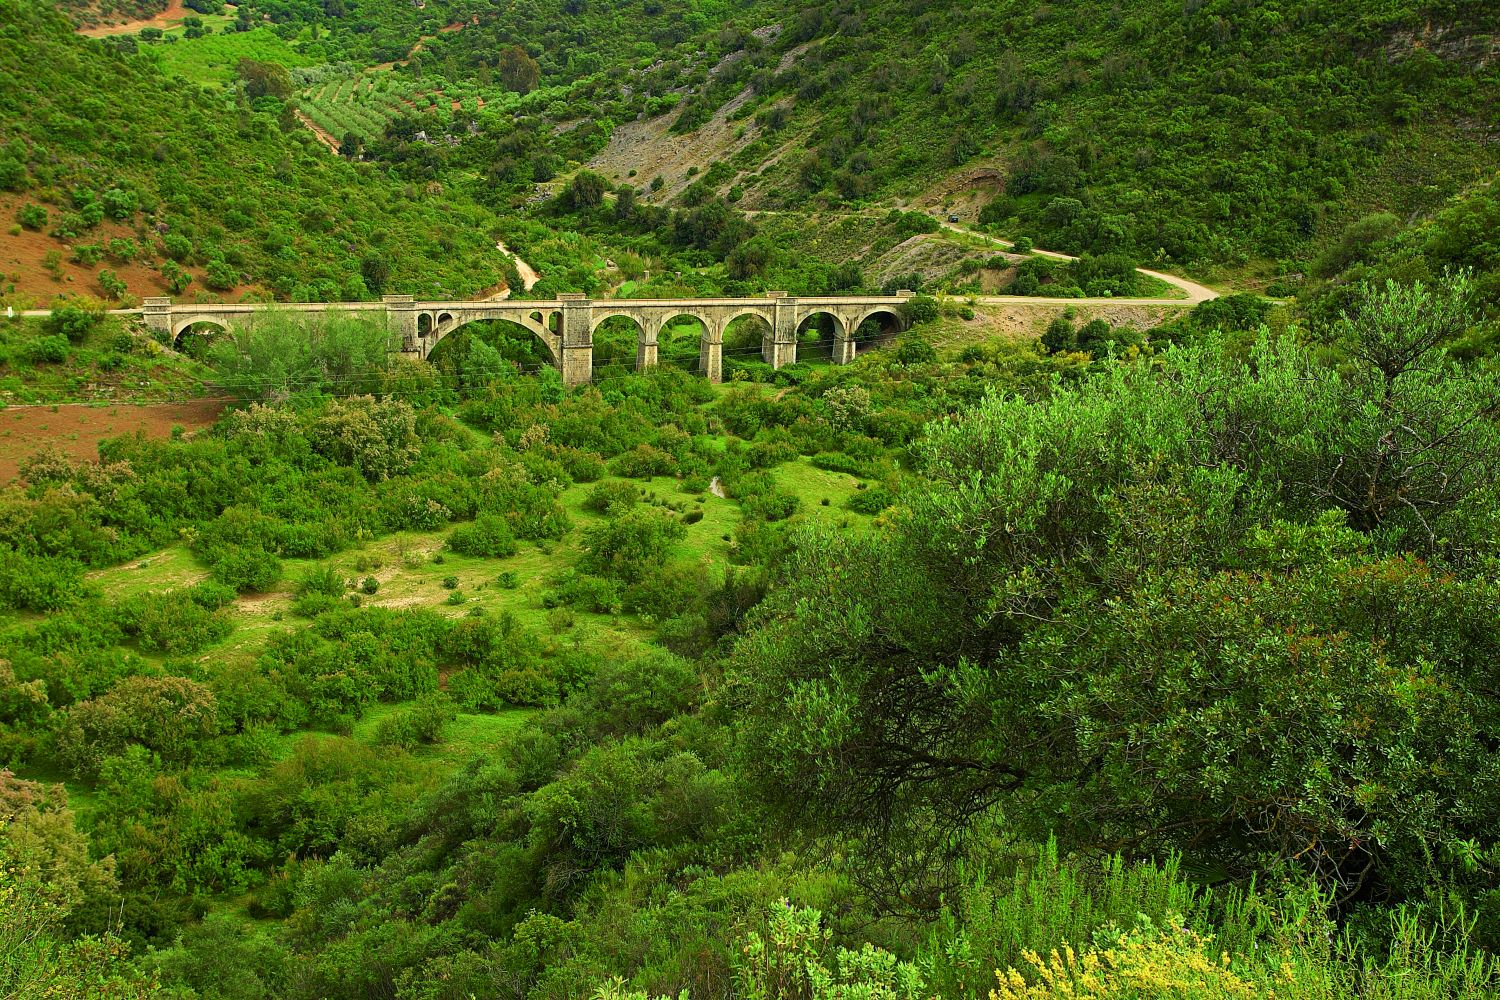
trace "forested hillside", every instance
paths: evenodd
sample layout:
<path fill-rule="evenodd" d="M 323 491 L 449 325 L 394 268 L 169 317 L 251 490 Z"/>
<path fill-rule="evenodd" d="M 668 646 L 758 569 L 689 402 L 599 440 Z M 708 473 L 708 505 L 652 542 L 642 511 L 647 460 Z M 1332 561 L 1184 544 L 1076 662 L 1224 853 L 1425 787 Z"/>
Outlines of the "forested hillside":
<path fill-rule="evenodd" d="M 611 131 L 641 116 L 672 115 L 672 132 L 693 134 L 719 113 L 748 134 L 720 164 L 709 149 L 702 165 L 709 189 L 760 208 L 824 206 L 923 196 L 947 173 L 958 179 L 940 189 L 990 221 L 1045 246 L 1197 265 L 1306 260 L 1363 213 L 1387 210 L 1403 220 L 1435 208 L 1497 163 L 1500 78 L 1495 14 L 1475 5 L 1330 3 L 1288 8 L 1227 2 L 1057 6 L 1019 0 L 977 8 L 940 2 L 813 5 L 757 4 L 728 16 L 729 26 L 668 50 L 659 35 L 638 44 L 635 60 L 585 79 L 545 114 Z M 457 77 L 496 66 L 502 46 L 517 43 L 541 60 L 540 86 L 571 84 L 588 63 L 582 55 L 560 65 L 555 40 L 629 40 L 654 22 L 650 11 L 580 4 L 567 6 L 559 33 L 504 14 L 434 41 L 421 61 Z"/>
<path fill-rule="evenodd" d="M 0 996 L 168 1000 L 710 1000 L 1475 1000 L 1500 994 L 1500 368 L 1500 86 L 1495 13 L 1483 5 L 1354 0 L 1101 3 L 750 0 L 246 0 L 241 5 L 0 2 L 0 259 L 1 461 L 19 474 L 0 488 Z M 366 317 L 275 309 L 230 331 L 199 323 L 172 337 L 104 307 L 154 293 L 208 299 L 760 295 L 771 288 L 797 295 L 915 289 L 892 322 L 859 325 L 852 362 L 835 365 L 832 317 L 804 321 L 791 365 L 766 362 L 763 318 L 744 314 L 723 330 L 723 383 L 700 374 L 701 321 L 681 316 L 659 330 L 655 368 L 635 371 L 642 331 L 620 316 L 598 325 L 589 384 L 568 387 L 533 332 L 496 321 L 462 325 L 418 360 Z M 129 398 L 207 406 L 193 424 L 148 408 L 139 433 L 114 434 Z M 1222 281 L 1220 297 L 1170 270 Z"/>
<path fill-rule="evenodd" d="M 6 0 L 0 12 L 0 197 L 10 209 L 9 235 L 0 234 L 0 257 L 15 253 L 31 265 L 22 280 L 40 302 L 49 290 L 110 294 L 98 271 L 134 277 L 128 292 L 140 295 L 244 292 L 247 286 L 268 296 L 301 300 L 357 299 L 400 290 L 467 296 L 502 280 L 490 217 L 425 187 L 394 184 L 376 172 L 329 156 L 274 97 L 254 95 L 254 87 L 217 95 L 155 71 L 142 56 L 125 54 L 114 42 L 81 39 L 45 4 Z M 71 285 L 38 277 L 53 250 L 57 255 L 55 273 L 77 276 Z"/>

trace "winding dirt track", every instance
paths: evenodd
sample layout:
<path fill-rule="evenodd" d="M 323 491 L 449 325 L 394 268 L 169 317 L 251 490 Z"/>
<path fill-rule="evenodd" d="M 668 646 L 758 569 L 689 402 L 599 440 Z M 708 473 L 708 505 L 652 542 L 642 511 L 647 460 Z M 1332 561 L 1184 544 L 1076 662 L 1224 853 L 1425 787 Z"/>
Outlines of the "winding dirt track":
<path fill-rule="evenodd" d="M 1174 275 L 1136 267 L 1138 273 L 1157 279 L 1184 292 L 1186 297 L 1179 299 L 1145 298 L 1054 298 L 1034 296 L 979 296 L 976 301 L 984 303 L 1030 302 L 1044 304 L 1090 304 L 1107 303 L 1117 305 L 1169 305 L 1192 306 L 1220 297 L 1220 293 L 1201 284 Z M 973 231 L 954 223 L 941 223 L 944 229 L 984 240 L 1006 249 L 1013 249 L 1013 242 Z M 1032 251 L 1035 255 L 1063 261 L 1075 261 L 1077 257 L 1059 252 L 1036 249 Z"/>

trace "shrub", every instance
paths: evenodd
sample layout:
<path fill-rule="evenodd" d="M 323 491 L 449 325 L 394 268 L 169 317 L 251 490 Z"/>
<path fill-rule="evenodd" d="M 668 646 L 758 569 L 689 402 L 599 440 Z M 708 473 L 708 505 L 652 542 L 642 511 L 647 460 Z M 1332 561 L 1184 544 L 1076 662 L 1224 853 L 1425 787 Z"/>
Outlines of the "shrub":
<path fill-rule="evenodd" d="M 457 710 L 452 700 L 445 694 L 435 693 L 419 699 L 412 707 L 397 710 L 378 724 L 373 740 L 379 746 L 394 746 L 409 750 L 421 745 L 432 745 L 439 741 L 446 726 L 456 718 Z"/>
<path fill-rule="evenodd" d="M 48 213 L 46 208 L 37 204 L 26 204 L 17 213 L 17 221 L 25 228 L 39 231 L 45 228 L 48 222 Z"/>
<path fill-rule="evenodd" d="M 120 607 L 121 626 L 124 632 L 135 637 L 143 651 L 163 653 L 169 655 L 191 655 L 228 636 L 233 627 L 228 618 L 198 602 L 192 594 L 150 594 L 127 602 Z"/>
<path fill-rule="evenodd" d="M 0 157 L 0 190 L 10 191 L 14 192 L 24 190 L 28 182 L 28 174 L 25 165 L 18 159 L 12 156 Z"/>
<path fill-rule="evenodd" d="M 240 272 L 223 259 L 214 259 L 207 264 L 205 275 L 205 283 L 208 288 L 217 291 L 231 291 L 240 283 Z"/>
<path fill-rule="evenodd" d="M 24 343 L 21 350 L 25 360 L 34 363 L 52 363 L 59 364 L 67 361 L 70 351 L 69 341 L 63 336 L 44 335 L 32 339 Z"/>
<path fill-rule="evenodd" d="M 123 263 L 133 260 L 138 252 L 138 247 L 135 241 L 129 238 L 111 238 L 107 243 L 109 255 L 116 260 Z"/>
<path fill-rule="evenodd" d="M 935 298 L 925 295 L 916 295 L 902 305 L 901 310 L 904 320 L 911 325 L 918 325 L 932 322 L 938 319 L 940 314 L 939 304 Z"/>
<path fill-rule="evenodd" d="M 520 585 L 519 577 L 515 571 L 508 570 L 501 573 L 497 578 L 496 583 L 501 589 L 512 590 L 517 589 Z"/>
<path fill-rule="evenodd" d="M 932 344 L 925 339 L 914 335 L 909 335 L 903 338 L 896 351 L 896 358 L 902 365 L 915 365 L 932 363 L 937 360 L 937 353 Z"/>
<path fill-rule="evenodd" d="M 800 498 L 793 494 L 778 490 L 770 490 L 741 500 L 746 517 L 769 521 L 783 520 L 792 516 L 800 509 Z"/>
<path fill-rule="evenodd" d="M 166 235 L 162 238 L 163 250 L 166 256 L 174 262 L 179 263 L 185 262 L 192 253 L 193 249 L 191 241 L 178 234 L 172 233 Z"/>
<path fill-rule="evenodd" d="M 1050 353 L 1076 350 L 1078 342 L 1075 328 L 1071 321 L 1065 317 L 1060 316 L 1053 319 L 1041 337 L 1041 345 Z"/>
<path fill-rule="evenodd" d="M 232 605 L 236 598 L 236 591 L 213 580 L 205 580 L 185 592 L 192 602 L 207 610 L 214 611 Z"/>
<path fill-rule="evenodd" d="M 71 773 L 84 778 L 95 775 L 106 757 L 116 755 L 132 744 L 143 746 L 168 761 L 186 762 L 192 759 L 199 744 L 217 732 L 217 703 L 210 688 L 185 678 L 132 676 L 122 679 L 107 694 L 72 706 L 57 740 L 58 758 Z"/>
<path fill-rule="evenodd" d="M 71 559 L 26 554 L 0 546 L 0 607 L 37 612 L 55 611 L 77 600 L 84 592 L 82 565 Z"/>
<path fill-rule="evenodd" d="M 373 576 L 367 576 L 361 582 L 360 588 L 363 593 L 367 595 L 374 595 L 379 590 L 380 584 L 378 579 Z"/>
<path fill-rule="evenodd" d="M 103 255 L 103 247 L 98 244 L 81 244 L 74 246 L 71 259 L 75 262 L 90 267 L 99 262 Z"/>
<path fill-rule="evenodd" d="M 506 520 L 497 514 L 482 513 L 471 523 L 459 525 L 449 536 L 447 546 L 454 551 L 469 556 L 493 558 L 504 558 L 514 555 L 518 550 L 517 541 Z"/>
<path fill-rule="evenodd" d="M 869 515 L 875 515 L 889 507 L 894 501 L 894 496 L 889 490 L 882 486 L 877 485 L 871 488 L 858 491 L 849 498 L 846 505 L 849 509 L 858 513 Z"/>
<path fill-rule="evenodd" d="M 634 582 L 646 573 L 663 565 L 672 544 L 685 535 L 685 528 L 676 518 L 663 512 L 638 509 L 586 530 L 584 536 L 585 555 L 580 563 L 586 571 L 616 578 L 628 582 Z"/>
<path fill-rule="evenodd" d="M 589 493 L 583 503 L 585 509 L 608 516 L 615 517 L 625 513 L 641 500 L 642 494 L 640 487 L 633 483 L 615 480 L 598 483 Z"/>
<path fill-rule="evenodd" d="M 331 461 L 355 468 L 371 481 L 384 480 L 406 471 L 420 452 L 416 431 L 416 414 L 410 404 L 400 400 L 378 400 L 368 396 L 331 401 L 307 433 L 313 448 Z"/>
<path fill-rule="evenodd" d="M 300 578 L 295 589 L 296 596 L 318 595 L 337 598 L 343 596 L 345 589 L 344 577 L 329 566 L 319 566 L 311 569 Z"/>
<path fill-rule="evenodd" d="M 104 211 L 109 217 L 118 221 L 128 220 L 139 208 L 139 196 L 134 192 L 119 188 L 110 188 L 101 196 L 100 201 Z"/>
<path fill-rule="evenodd" d="M 564 605 L 599 614 L 618 614 L 623 608 L 623 601 L 619 586 L 614 581 L 568 570 L 554 582 L 553 589 L 544 595 L 542 601 L 544 607 L 551 608 Z"/>
<path fill-rule="evenodd" d="M 281 580 L 282 566 L 280 559 L 274 554 L 258 547 L 227 546 L 218 551 L 211 567 L 213 578 L 220 583 L 241 592 L 265 592 Z"/>
<path fill-rule="evenodd" d="M 82 341 L 87 335 L 104 317 L 105 311 L 102 303 L 86 302 L 72 302 L 59 307 L 53 311 L 47 322 L 48 329 L 64 336 L 71 342 L 76 344 Z"/>
<path fill-rule="evenodd" d="M 109 299 L 120 300 L 128 291 L 128 285 L 111 269 L 102 269 L 98 274 L 99 285 Z"/>
<path fill-rule="evenodd" d="M 670 454 L 649 444 L 641 443 L 633 449 L 618 456 L 612 464 L 612 471 L 616 475 L 628 478 L 648 478 L 658 475 L 670 475 L 676 472 L 676 461 Z"/>

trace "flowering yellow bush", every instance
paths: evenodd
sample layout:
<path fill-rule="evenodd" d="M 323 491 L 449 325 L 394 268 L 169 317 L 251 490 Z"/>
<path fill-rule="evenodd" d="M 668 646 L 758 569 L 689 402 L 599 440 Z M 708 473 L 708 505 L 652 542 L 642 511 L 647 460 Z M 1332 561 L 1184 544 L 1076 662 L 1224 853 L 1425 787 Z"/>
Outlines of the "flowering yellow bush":
<path fill-rule="evenodd" d="M 1227 952 L 1216 961 L 1207 957 L 1208 940 L 1189 930 L 1160 930 L 1143 918 L 1137 928 L 1104 944 L 1078 952 L 1068 945 L 1052 950 L 1045 958 L 1032 950 L 1023 953 L 1035 983 L 1013 968 L 997 973 L 998 987 L 990 992 L 990 1000 L 1128 1000 L 1151 998 L 1179 998 L 1183 1000 L 1249 998 L 1271 995 L 1231 971 Z"/>

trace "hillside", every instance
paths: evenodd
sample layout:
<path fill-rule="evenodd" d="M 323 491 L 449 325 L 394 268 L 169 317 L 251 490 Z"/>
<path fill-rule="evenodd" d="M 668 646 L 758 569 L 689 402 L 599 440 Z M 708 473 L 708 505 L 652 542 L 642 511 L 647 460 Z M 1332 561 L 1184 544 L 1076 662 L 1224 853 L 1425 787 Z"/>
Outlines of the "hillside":
<path fill-rule="evenodd" d="M 503 12 L 454 6 L 455 29 L 426 39 L 412 61 L 371 76 L 352 63 L 304 92 L 311 108 L 340 135 L 346 126 L 368 144 L 367 155 L 410 177 L 483 173 L 490 202 L 518 206 L 535 197 L 532 186 L 585 162 L 647 203 L 688 205 L 719 197 L 741 208 L 841 211 L 896 204 L 981 222 L 1047 247 L 1266 279 L 1302 273 L 1360 217 L 1384 211 L 1405 222 L 1425 217 L 1500 164 L 1500 66 L 1495 40 L 1500 18 L 1480 6 L 1325 2 L 1287 11 L 1221 2 L 1140 4 L 1127 13 L 1101 2 L 1059 7 L 1020 0 L 973 9 L 944 3 L 807 5 L 530 5 Z M 452 136 L 448 149 L 412 144 L 418 133 Z M 335 20 L 317 23 L 341 39 Z"/>
<path fill-rule="evenodd" d="M 1486 1000 L 1500 994 L 1500 70 L 1494 5 L 1431 0 L 0 0 L 0 996 L 41 1000 Z M 507 296 L 514 325 L 451 304 L 420 311 L 438 341 L 420 358 L 396 349 L 383 310 L 105 309 L 167 290 L 182 300 Z M 757 297 L 751 305 L 561 304 L 566 381 L 542 327 L 565 292 L 596 298 Z M 843 336 L 815 295 L 911 290 Z M 705 338 L 721 332 L 722 381 L 700 371 Z"/>
<path fill-rule="evenodd" d="M 740 187 L 746 206 L 787 207 L 895 199 L 954 208 L 1061 250 L 1126 253 L 1190 266 L 1304 259 L 1361 214 L 1380 209 L 1404 218 L 1430 210 L 1500 161 L 1500 64 L 1494 36 L 1500 16 L 1484 8 L 1339 2 L 1305 5 L 1293 12 L 1221 2 L 1137 4 L 1127 13 L 1107 4 L 1044 5 L 1021 1 L 983 5 L 855 3 L 790 11 L 766 6 L 736 19 L 748 29 L 719 51 L 706 77 L 685 67 L 675 78 L 626 77 L 639 96 L 685 91 L 672 128 L 687 135 L 721 106 L 754 138 L 708 176 L 716 191 Z M 599 82 L 592 96 L 627 103 L 624 86 Z"/>
<path fill-rule="evenodd" d="M 495 251 L 491 214 L 443 195 L 440 187 L 397 184 L 375 170 L 329 156 L 275 99 L 250 97 L 243 88 L 213 94 L 159 72 L 146 57 L 128 54 L 113 41 L 77 38 L 66 20 L 39 4 L 6 0 L 0 7 L 0 186 L 9 217 L 0 240 L 6 299 L 23 305 L 78 291 L 113 298 L 159 294 L 256 294 L 303 300 L 365 298 L 386 290 L 468 295 L 503 281 L 503 261 Z M 124 286 L 100 278 L 106 270 Z"/>

